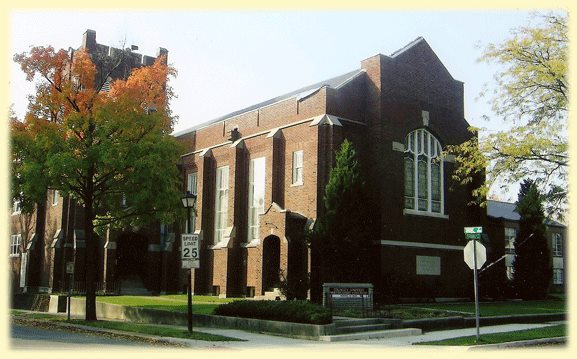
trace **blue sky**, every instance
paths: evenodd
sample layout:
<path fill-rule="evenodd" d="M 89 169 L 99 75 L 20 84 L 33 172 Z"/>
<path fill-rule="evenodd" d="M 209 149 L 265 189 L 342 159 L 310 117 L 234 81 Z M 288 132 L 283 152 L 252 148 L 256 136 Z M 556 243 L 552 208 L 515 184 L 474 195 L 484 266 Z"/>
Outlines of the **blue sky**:
<path fill-rule="evenodd" d="M 530 20 L 530 12 L 525 10 L 370 11 L 299 11 L 283 12 L 253 11 L 168 11 L 143 12 L 73 11 L 36 12 L 32 11 L 14 11 L 11 15 L 10 32 L 11 50 L 8 56 L 28 50 L 33 45 L 51 45 L 57 48 L 79 47 L 85 29 L 95 29 L 98 43 L 115 46 L 134 44 L 140 46 L 138 52 L 149 55 L 155 55 L 159 46 L 169 49 L 169 61 L 178 71 L 178 77 L 171 82 L 178 97 L 172 104 L 173 112 L 180 117 L 174 129 L 178 131 L 307 85 L 359 68 L 361 60 L 379 53 L 388 55 L 420 36 L 424 37 L 454 77 L 465 83 L 465 111 L 468 122 L 477 126 L 499 127 L 498 121 L 488 123 L 480 117 L 484 114 L 490 115 L 490 109 L 484 102 L 475 100 L 485 82 L 490 82 L 497 66 L 476 62 L 482 51 L 478 45 L 501 41 L 507 37 L 512 28 L 527 24 Z M 16 65 L 12 64 L 10 85 L 11 101 L 18 116 L 24 116 L 27 103 L 26 95 L 34 90 L 33 85 L 25 81 L 24 76 Z M 50 26 L 37 26 L 48 22 Z"/>

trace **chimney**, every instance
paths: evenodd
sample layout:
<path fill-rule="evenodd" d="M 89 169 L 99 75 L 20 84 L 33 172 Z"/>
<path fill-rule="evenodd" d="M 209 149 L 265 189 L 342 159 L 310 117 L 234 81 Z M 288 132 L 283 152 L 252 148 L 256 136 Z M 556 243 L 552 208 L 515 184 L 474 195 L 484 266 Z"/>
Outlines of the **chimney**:
<path fill-rule="evenodd" d="M 157 59 L 160 56 L 164 55 L 165 56 L 165 60 L 164 64 L 166 64 L 167 63 L 168 51 L 167 49 L 160 47 L 159 48 L 157 52 Z"/>
<path fill-rule="evenodd" d="M 96 49 L 96 32 L 93 30 L 87 29 L 83 36 L 82 48 L 86 49 L 87 52 L 91 53 L 95 51 Z"/>

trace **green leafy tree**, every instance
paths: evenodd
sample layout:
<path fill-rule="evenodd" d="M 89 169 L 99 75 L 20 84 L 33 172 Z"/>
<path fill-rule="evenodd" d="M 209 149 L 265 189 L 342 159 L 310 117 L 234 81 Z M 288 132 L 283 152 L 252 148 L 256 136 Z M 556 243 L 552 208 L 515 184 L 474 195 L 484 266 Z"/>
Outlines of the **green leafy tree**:
<path fill-rule="evenodd" d="M 552 274 L 552 270 L 549 260 L 549 250 L 545 234 L 545 228 L 542 198 L 534 181 L 526 180 L 521 184 L 516 209 L 520 216 L 519 231 L 515 240 L 515 255 L 513 281 L 513 289 L 516 296 L 525 299 L 541 299 L 546 297 Z"/>
<path fill-rule="evenodd" d="M 63 50 L 57 51 L 50 47 L 33 47 L 29 53 L 16 54 L 13 59 L 19 63 L 28 80 L 37 82 L 37 93 L 30 97 L 29 109 L 23 122 L 12 121 L 13 196 L 21 196 L 32 211 L 34 202 L 39 214 L 48 188 L 55 189 L 77 201 L 83 207 L 86 248 L 86 320 L 96 320 L 95 289 L 98 250 L 96 228 L 110 226 L 142 225 L 156 219 L 167 221 L 174 220 L 175 212 L 179 207 L 180 177 L 177 167 L 181 148 L 171 134 L 173 119 L 170 114 L 169 101 L 173 94 L 167 80 L 176 73 L 161 57 L 152 65 L 134 70 L 127 79 L 114 81 L 107 92 L 102 90 L 109 76 L 99 74 L 91 56 L 83 50 L 75 52 L 73 57 Z M 126 57 L 120 56 L 114 66 L 108 66 L 108 75 L 121 65 Z"/>
<path fill-rule="evenodd" d="M 475 175 L 487 172 L 487 180 L 482 186 L 475 189 L 474 193 L 479 203 L 483 203 L 491 187 L 497 185 L 507 186 L 526 178 L 532 178 L 544 194 L 548 212 L 560 217 L 567 200 L 567 175 L 568 157 L 567 112 L 568 101 L 567 62 L 568 41 L 566 17 L 563 13 L 535 17 L 542 21 L 537 25 L 521 27 L 513 31 L 510 38 L 499 44 L 489 44 L 479 61 L 498 64 L 503 67 L 495 76 L 495 87 L 484 91 L 481 96 L 490 96 L 493 112 L 504 121 L 504 129 L 492 132 L 477 128 L 470 129 L 479 136 L 457 146 L 449 146 L 448 151 L 455 154 L 458 165 L 453 177 L 462 183 L 469 183 Z"/>
<path fill-rule="evenodd" d="M 375 262 L 371 248 L 371 243 L 377 230 L 375 218 L 376 212 L 371 199 L 367 193 L 356 151 L 350 141 L 345 140 L 340 147 L 336 155 L 336 163 L 331 172 L 329 180 L 325 188 L 323 200 L 325 208 L 324 215 L 319 217 L 312 234 L 312 244 L 317 245 L 321 265 L 320 272 L 322 282 L 371 282 Z"/>

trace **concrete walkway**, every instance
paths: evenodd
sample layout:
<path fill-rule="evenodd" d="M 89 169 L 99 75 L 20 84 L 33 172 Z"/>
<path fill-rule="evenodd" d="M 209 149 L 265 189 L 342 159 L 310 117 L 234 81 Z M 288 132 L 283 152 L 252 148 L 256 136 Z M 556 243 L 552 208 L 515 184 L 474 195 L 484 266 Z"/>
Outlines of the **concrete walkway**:
<path fill-rule="evenodd" d="M 427 332 L 419 335 L 389 338 L 382 338 L 337 342 L 327 342 L 288 338 L 279 336 L 249 332 L 240 330 L 200 327 L 194 327 L 194 331 L 220 335 L 240 339 L 245 341 L 217 342 L 160 337 L 81 326 L 82 328 L 95 331 L 103 331 L 120 333 L 124 335 L 154 339 L 181 344 L 191 349 L 210 350 L 244 350 L 275 351 L 281 350 L 286 351 L 300 351 L 319 350 L 333 352 L 345 350 L 365 351 L 400 350 L 419 350 L 466 351 L 472 347 L 457 347 L 435 346 L 420 345 L 412 346 L 416 343 L 439 340 L 472 335 L 476 334 L 476 328 L 469 328 L 437 331 Z M 492 333 L 516 331 L 542 327 L 559 324 L 564 322 L 550 322 L 535 324 L 511 324 L 481 327 L 480 335 Z"/>

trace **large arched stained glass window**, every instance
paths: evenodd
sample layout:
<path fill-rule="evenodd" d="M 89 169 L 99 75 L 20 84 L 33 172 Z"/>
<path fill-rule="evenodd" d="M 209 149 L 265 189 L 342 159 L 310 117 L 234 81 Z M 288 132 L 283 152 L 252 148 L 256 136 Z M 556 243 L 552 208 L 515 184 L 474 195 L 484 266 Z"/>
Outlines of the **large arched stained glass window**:
<path fill-rule="evenodd" d="M 441 146 L 439 141 L 430 133 L 424 129 L 418 129 L 408 134 L 405 143 L 404 169 L 405 185 L 405 209 L 422 212 L 436 213 L 443 214 L 443 160 L 441 156 Z"/>

